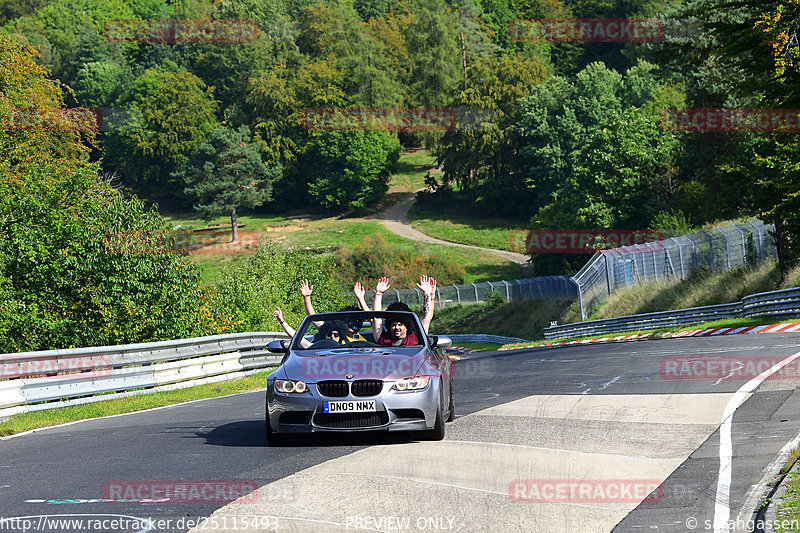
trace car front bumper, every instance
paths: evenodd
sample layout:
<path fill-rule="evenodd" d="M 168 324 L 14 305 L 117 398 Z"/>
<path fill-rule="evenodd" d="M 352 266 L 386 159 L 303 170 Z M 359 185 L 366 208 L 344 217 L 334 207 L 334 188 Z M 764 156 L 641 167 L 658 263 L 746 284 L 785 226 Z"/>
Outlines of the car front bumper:
<path fill-rule="evenodd" d="M 440 382 L 433 378 L 427 388 L 421 391 L 402 392 L 391 390 L 392 382 L 388 381 L 384 383 L 381 393 L 375 396 L 359 396 L 331 397 L 323 396 L 318 390 L 316 384 L 308 384 L 309 391 L 301 394 L 288 394 L 276 392 L 272 381 L 268 384 L 266 406 L 271 428 L 279 433 L 342 432 L 375 431 L 418 431 L 432 429 L 435 425 L 439 395 Z M 324 401 L 364 401 L 375 400 L 377 412 L 329 414 L 324 413 Z"/>

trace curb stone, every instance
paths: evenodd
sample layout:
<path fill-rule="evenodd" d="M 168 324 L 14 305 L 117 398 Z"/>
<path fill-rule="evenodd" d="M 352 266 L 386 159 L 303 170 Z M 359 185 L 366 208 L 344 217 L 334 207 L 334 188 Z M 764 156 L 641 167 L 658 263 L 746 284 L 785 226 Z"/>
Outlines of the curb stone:
<path fill-rule="evenodd" d="M 800 332 L 800 322 L 793 322 L 746 327 L 730 327 L 689 330 L 659 334 L 652 333 L 625 335 L 575 341 L 547 342 L 508 348 L 500 348 L 500 350 L 512 350 L 539 347 L 547 347 L 615 342 L 624 342 L 660 338 L 680 338 L 759 333 L 775 333 Z"/>

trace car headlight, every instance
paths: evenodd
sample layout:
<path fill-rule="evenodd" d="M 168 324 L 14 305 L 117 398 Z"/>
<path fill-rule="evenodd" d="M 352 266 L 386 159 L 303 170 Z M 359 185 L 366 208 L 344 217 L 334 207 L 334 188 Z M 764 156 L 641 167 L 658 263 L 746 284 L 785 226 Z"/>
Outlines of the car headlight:
<path fill-rule="evenodd" d="M 428 385 L 430 381 L 430 377 L 415 377 L 413 378 L 406 378 L 396 381 L 392 388 L 393 390 L 402 391 L 415 391 L 425 389 Z"/>
<path fill-rule="evenodd" d="M 304 393 L 308 391 L 308 387 L 303 381 L 281 380 L 275 380 L 275 390 L 279 392 L 288 394 L 295 393 L 299 394 Z"/>

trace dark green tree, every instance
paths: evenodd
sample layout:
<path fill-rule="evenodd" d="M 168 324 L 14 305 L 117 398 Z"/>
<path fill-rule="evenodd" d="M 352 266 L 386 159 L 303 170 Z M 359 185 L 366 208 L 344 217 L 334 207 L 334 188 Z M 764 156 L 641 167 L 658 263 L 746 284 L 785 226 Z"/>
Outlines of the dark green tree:
<path fill-rule="evenodd" d="M 314 142 L 305 156 L 301 172 L 308 176 L 308 192 L 316 204 L 328 209 L 334 209 L 342 211 L 359 211 L 379 200 L 388 188 L 388 179 L 398 160 L 401 146 L 395 136 L 383 131 L 346 131 L 342 132 L 324 132 L 314 135 Z"/>
<path fill-rule="evenodd" d="M 268 169 L 262 161 L 257 145 L 251 142 L 249 128 L 241 125 L 238 129 L 216 128 L 211 134 L 209 138 L 198 146 L 191 160 L 174 175 L 186 183 L 185 194 L 195 200 L 194 208 L 209 220 L 224 213 L 231 213 L 232 243 L 238 240 L 237 220 L 237 208 L 242 207 L 253 208 L 261 205 L 270 199 L 273 182 L 280 178 L 282 171 L 280 164 Z"/>

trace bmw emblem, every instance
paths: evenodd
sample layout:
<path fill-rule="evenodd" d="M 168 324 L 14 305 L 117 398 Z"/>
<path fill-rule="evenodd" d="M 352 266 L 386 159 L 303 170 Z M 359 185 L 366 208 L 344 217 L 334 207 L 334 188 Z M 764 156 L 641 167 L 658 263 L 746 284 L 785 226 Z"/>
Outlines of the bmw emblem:
<path fill-rule="evenodd" d="M 349 373 L 344 376 L 348 379 L 352 379 L 354 378 L 354 374 L 350 373 Z"/>

